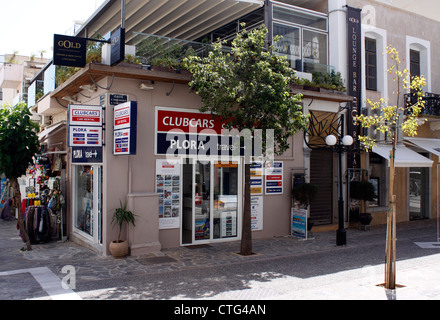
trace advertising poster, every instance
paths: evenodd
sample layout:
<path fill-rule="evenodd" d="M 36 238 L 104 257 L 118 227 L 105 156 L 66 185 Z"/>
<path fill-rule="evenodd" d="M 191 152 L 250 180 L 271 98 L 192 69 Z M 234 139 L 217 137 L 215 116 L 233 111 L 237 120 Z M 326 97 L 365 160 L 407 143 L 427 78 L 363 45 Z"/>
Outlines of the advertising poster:
<path fill-rule="evenodd" d="M 283 161 L 275 161 L 271 162 L 267 161 L 265 167 L 265 195 L 272 195 L 283 194 Z"/>
<path fill-rule="evenodd" d="M 264 230 L 263 229 L 263 197 L 261 196 L 251 196 L 251 227 L 252 231 Z"/>
<path fill-rule="evenodd" d="M 293 209 L 292 207 L 291 218 L 291 235 L 299 238 L 306 239 L 307 237 L 307 210 L 303 209 Z"/>
<path fill-rule="evenodd" d="M 114 107 L 114 122 L 113 151 L 114 155 L 136 155 L 137 129 L 137 101 L 130 101 L 125 103 L 118 105 Z"/>
<path fill-rule="evenodd" d="M 180 228 L 180 195 L 181 181 L 180 162 L 176 160 L 172 161 L 164 159 L 156 159 L 156 191 L 159 195 L 159 229 L 165 229 Z"/>
<path fill-rule="evenodd" d="M 263 168 L 263 162 L 261 161 L 256 161 L 251 164 L 250 169 L 250 177 L 251 191 L 251 195 L 259 195 L 263 194 L 263 179 L 264 175 Z"/>

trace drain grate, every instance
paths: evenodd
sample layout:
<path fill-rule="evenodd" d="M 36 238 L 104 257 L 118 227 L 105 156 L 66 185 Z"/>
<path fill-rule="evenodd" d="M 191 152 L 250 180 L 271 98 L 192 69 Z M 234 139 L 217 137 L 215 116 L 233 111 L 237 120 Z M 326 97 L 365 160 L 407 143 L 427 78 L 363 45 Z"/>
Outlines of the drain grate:
<path fill-rule="evenodd" d="M 172 263 L 177 261 L 177 260 L 167 256 L 161 256 L 157 257 L 152 257 L 146 258 L 136 259 L 136 261 L 144 265 L 150 265 L 159 264 Z"/>

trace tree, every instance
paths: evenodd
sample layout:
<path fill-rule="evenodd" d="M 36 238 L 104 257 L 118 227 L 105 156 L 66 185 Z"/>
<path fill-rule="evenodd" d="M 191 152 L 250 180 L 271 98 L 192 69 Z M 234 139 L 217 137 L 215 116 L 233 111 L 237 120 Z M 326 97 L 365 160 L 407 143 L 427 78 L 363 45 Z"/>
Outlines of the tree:
<path fill-rule="evenodd" d="M 301 129 L 306 129 L 306 118 L 299 103 L 301 95 L 290 95 L 290 86 L 295 78 L 295 71 L 291 69 L 285 59 L 272 53 L 272 46 L 266 46 L 267 27 L 263 26 L 249 32 L 242 30 L 232 42 L 231 52 L 227 53 L 222 50 L 222 43 L 218 42 L 213 45 L 213 49 L 206 58 L 192 56 L 184 59 L 184 65 L 192 74 L 193 78 L 189 85 L 201 98 L 204 105 L 199 111 L 210 111 L 213 116 L 218 116 L 227 122 L 228 129 L 249 130 L 253 134 L 261 130 L 273 130 L 274 149 L 273 154 L 281 154 L 289 147 L 288 138 Z M 250 169 L 251 161 L 245 161 L 245 198 L 244 203 L 241 247 L 240 252 L 243 256 L 252 254 L 251 216 L 250 209 Z M 262 137 L 262 153 L 266 152 L 266 140 L 268 139 L 267 134 Z"/>
<path fill-rule="evenodd" d="M 37 134 L 38 126 L 31 119 L 31 114 L 25 103 L 20 103 L 13 107 L 6 105 L 0 106 L 0 172 L 3 172 L 10 181 L 14 192 L 14 203 L 19 207 L 18 221 L 20 232 L 26 244 L 28 250 L 32 250 L 28 235 L 24 228 L 22 212 L 20 211 L 21 198 L 19 186 L 17 179 L 27 172 L 26 170 L 39 149 L 39 143 Z"/>
<path fill-rule="evenodd" d="M 385 287 L 390 290 L 395 288 L 396 237 L 396 195 L 394 194 L 395 186 L 395 162 L 396 148 L 399 132 L 402 132 L 408 136 L 415 137 L 419 125 L 418 118 L 423 108 L 425 103 L 423 99 L 424 94 L 422 88 L 426 83 L 425 78 L 416 76 L 411 77 L 407 68 L 402 71 L 399 67 L 401 62 L 399 58 L 399 52 L 394 48 L 390 46 L 385 49 L 392 62 L 390 67 L 386 72 L 392 76 L 397 88 L 393 93 L 396 98 L 395 105 L 390 104 L 387 99 L 381 98 L 380 101 L 374 102 L 367 99 L 367 103 L 373 111 L 375 110 L 380 114 L 372 115 L 360 115 L 356 117 L 356 121 L 361 124 L 363 128 L 374 128 L 374 132 L 379 131 L 387 137 L 387 141 L 391 144 L 389 174 L 389 186 L 388 190 L 389 206 L 387 218 L 387 227 L 385 273 Z M 405 90 L 410 90 L 414 99 L 415 103 L 408 105 L 401 105 L 401 93 Z M 376 141 L 368 136 L 359 136 L 360 141 L 367 150 L 371 149 L 376 145 Z"/>

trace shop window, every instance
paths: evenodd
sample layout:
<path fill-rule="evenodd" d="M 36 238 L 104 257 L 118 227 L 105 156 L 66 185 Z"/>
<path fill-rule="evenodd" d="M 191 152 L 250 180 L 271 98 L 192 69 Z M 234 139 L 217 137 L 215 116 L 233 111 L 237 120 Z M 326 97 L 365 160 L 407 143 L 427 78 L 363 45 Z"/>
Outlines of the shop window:
<path fill-rule="evenodd" d="M 370 175 L 369 176 L 369 181 L 374 185 L 376 193 L 376 198 L 372 201 L 368 202 L 368 207 L 381 207 L 386 206 L 387 193 L 386 184 L 386 179 L 387 165 L 385 160 L 380 156 L 374 153 L 370 153 L 370 157 L 369 162 L 370 163 L 369 170 Z"/>
<path fill-rule="evenodd" d="M 369 38 L 365 38 L 365 55 L 366 83 L 366 89 L 368 90 L 377 91 L 377 59 L 376 40 Z"/>

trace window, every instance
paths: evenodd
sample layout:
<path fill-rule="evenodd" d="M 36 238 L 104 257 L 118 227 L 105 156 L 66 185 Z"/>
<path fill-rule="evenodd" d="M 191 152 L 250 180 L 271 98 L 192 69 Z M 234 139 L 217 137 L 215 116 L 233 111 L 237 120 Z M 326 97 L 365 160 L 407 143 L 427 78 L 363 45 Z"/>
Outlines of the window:
<path fill-rule="evenodd" d="M 285 56 L 293 69 L 310 73 L 317 72 L 327 71 L 328 55 L 328 17 L 324 14 L 286 5 L 273 5 L 273 36 L 279 35 L 282 36 L 281 41 L 273 44 L 277 54 Z"/>
<path fill-rule="evenodd" d="M 365 67 L 366 73 L 366 89 L 368 90 L 377 91 L 377 59 L 376 40 L 369 38 L 365 38 L 365 55 L 366 63 Z"/>
<path fill-rule="evenodd" d="M 420 52 L 416 50 L 410 50 L 410 71 L 411 77 L 418 76 L 422 75 L 421 74 L 420 57 Z"/>

